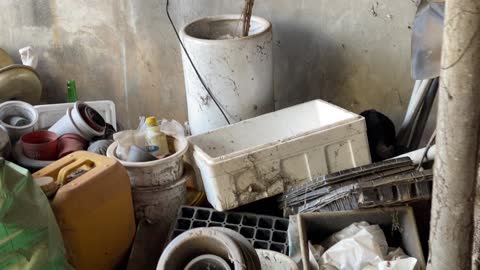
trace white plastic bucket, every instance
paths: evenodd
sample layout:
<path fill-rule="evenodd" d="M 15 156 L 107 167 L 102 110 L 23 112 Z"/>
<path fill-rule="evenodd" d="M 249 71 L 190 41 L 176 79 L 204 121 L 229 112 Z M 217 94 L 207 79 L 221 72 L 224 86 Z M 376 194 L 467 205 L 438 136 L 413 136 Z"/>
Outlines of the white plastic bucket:
<path fill-rule="evenodd" d="M 249 36 L 230 39 L 218 39 L 224 36 L 233 35 L 242 29 L 239 15 L 219 15 L 221 16 L 206 17 L 192 22 L 181 29 L 180 35 L 185 47 L 200 75 L 217 100 L 221 105 L 230 122 L 233 123 L 273 111 L 274 107 L 273 86 L 272 29 L 270 21 L 252 15 Z M 182 49 L 182 55 L 186 89 L 188 110 L 188 116 L 191 132 L 194 135 L 227 125 L 227 123 L 221 112 L 202 85 L 184 51 Z"/>
<path fill-rule="evenodd" d="M 34 130 L 34 126 L 35 126 L 38 120 L 38 113 L 33 106 L 28 103 L 20 101 L 8 101 L 0 104 L 0 123 L 7 131 L 12 141 L 17 141 L 21 136 Z M 19 126 L 10 125 L 3 120 L 14 116 L 19 116 L 28 120 L 29 122 L 27 125 Z"/>
<path fill-rule="evenodd" d="M 107 150 L 107 156 L 117 160 L 127 169 L 132 187 L 164 186 L 173 183 L 182 177 L 184 171 L 183 156 L 186 152 L 188 148 L 188 143 L 186 139 L 182 137 L 167 136 L 169 144 L 173 144 L 175 151 L 175 153 L 165 158 L 153 161 L 143 162 L 130 162 L 119 159 L 115 154 L 118 145 L 115 141 Z"/>
<path fill-rule="evenodd" d="M 192 170 L 186 171 L 185 175 L 178 181 L 166 186 L 137 187 L 132 189 L 132 196 L 136 220 L 140 220 L 144 219 L 151 223 L 163 222 L 169 225 L 173 222 L 180 206 L 186 203 L 187 193 L 186 180 L 191 176 L 186 174 L 187 172 L 191 174 Z"/>

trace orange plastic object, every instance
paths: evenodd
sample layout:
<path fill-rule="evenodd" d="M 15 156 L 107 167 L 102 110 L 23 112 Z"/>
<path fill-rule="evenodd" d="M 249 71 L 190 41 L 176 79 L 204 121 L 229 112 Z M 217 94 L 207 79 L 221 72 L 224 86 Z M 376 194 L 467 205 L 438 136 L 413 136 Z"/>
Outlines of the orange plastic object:
<path fill-rule="evenodd" d="M 135 225 L 130 183 L 126 170 L 118 161 L 99 155 L 83 151 L 79 151 L 66 156 L 35 173 L 34 177 L 50 176 L 54 178 L 58 184 L 63 184 L 51 201 L 51 205 L 62 233 L 69 260 L 73 267 L 78 270 L 107 269 L 115 269 L 128 254 L 135 232 Z M 73 174 L 78 174 L 80 168 L 84 173 L 68 182 Z"/>

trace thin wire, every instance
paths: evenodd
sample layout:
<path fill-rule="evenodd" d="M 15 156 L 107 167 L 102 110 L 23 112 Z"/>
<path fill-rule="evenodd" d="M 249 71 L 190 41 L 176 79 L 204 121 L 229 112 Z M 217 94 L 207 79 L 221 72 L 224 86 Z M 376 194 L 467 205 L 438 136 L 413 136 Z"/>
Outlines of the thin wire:
<path fill-rule="evenodd" d="M 417 168 L 417 170 L 420 170 L 421 166 L 423 165 L 424 161 L 426 158 L 431 147 L 433 142 L 434 142 L 436 135 L 436 129 L 435 129 L 432 134 L 428 142 L 423 155 L 421 159 Z"/>
<path fill-rule="evenodd" d="M 200 75 L 189 54 L 180 37 L 173 21 L 170 15 L 169 10 L 169 0 L 167 0 L 166 3 L 166 13 L 170 23 L 175 33 L 177 38 L 180 43 L 183 50 L 189 61 L 197 76 L 204 88 L 212 99 L 222 114 L 228 124 L 231 124 L 224 110 L 220 104 L 214 96 L 209 88 L 206 84 L 203 79 Z"/>

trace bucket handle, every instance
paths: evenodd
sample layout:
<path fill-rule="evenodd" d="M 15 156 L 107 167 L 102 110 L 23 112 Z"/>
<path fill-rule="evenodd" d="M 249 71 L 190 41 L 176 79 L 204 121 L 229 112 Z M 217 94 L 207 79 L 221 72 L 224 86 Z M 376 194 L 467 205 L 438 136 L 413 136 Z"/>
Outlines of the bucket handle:
<path fill-rule="evenodd" d="M 74 170 L 83 165 L 87 165 L 88 166 L 93 167 L 94 163 L 92 160 L 86 159 L 79 159 L 63 168 L 59 171 L 57 178 L 57 183 L 59 183 L 62 185 L 64 185 L 65 180 L 70 173 Z"/>

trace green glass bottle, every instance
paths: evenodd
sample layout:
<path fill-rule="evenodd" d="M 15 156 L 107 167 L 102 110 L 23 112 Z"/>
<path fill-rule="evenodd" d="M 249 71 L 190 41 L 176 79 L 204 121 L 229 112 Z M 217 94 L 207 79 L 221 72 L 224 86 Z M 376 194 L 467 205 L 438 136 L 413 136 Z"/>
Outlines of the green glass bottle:
<path fill-rule="evenodd" d="M 75 102 L 78 100 L 76 88 L 76 81 L 74 80 L 68 80 L 67 83 L 67 102 Z"/>

